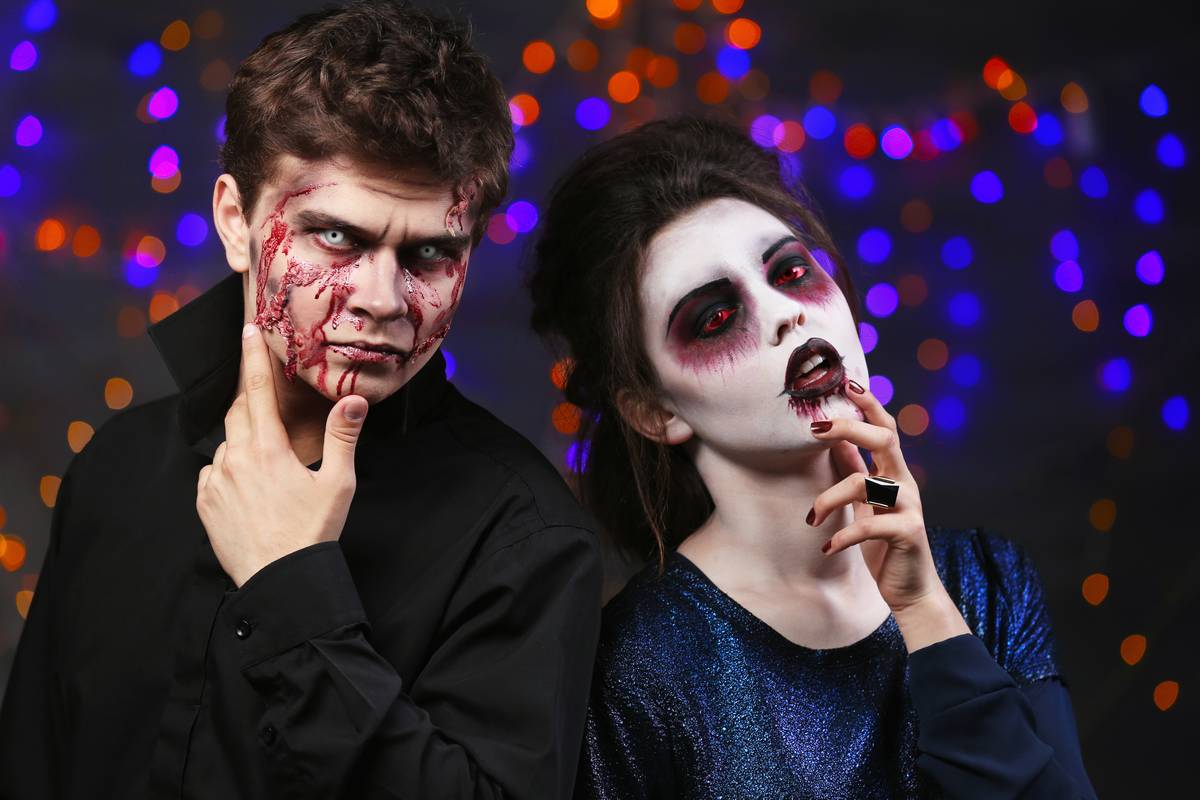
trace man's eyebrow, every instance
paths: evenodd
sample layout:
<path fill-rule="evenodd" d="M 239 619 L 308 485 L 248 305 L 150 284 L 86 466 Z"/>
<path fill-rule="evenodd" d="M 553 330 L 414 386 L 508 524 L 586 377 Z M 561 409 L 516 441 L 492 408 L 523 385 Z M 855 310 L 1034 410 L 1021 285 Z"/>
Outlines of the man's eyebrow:
<path fill-rule="evenodd" d="M 767 263 L 772 256 L 782 247 L 787 244 L 799 241 L 795 236 L 787 235 L 775 242 L 762 253 L 762 263 Z"/>
<path fill-rule="evenodd" d="M 344 232 L 352 238 L 362 242 L 374 242 L 383 237 L 381 233 L 368 230 L 328 213 L 310 209 L 299 211 L 296 216 L 296 222 L 299 227 L 311 229 L 336 229 Z"/>
<path fill-rule="evenodd" d="M 727 288 L 731 285 L 731 281 L 727 278 L 721 278 L 709 282 L 698 287 L 690 291 L 681 298 L 676 304 L 670 313 L 668 318 L 667 329 L 668 335 L 674 319 L 684 305 L 697 296 L 719 289 Z"/>

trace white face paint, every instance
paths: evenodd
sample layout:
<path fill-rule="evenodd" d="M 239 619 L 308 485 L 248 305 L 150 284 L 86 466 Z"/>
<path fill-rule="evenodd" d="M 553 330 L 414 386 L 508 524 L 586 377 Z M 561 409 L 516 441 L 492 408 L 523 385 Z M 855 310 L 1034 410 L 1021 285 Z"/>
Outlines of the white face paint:
<path fill-rule="evenodd" d="M 839 287 L 783 222 L 760 208 L 740 200 L 723 198 L 700 205 L 659 232 L 649 245 L 639 288 L 647 352 L 663 389 L 663 405 L 689 426 L 697 447 L 713 449 L 729 460 L 754 464 L 767 458 L 775 464 L 801 449 L 811 451 L 828 446 L 813 439 L 809 426 L 813 419 L 863 416 L 844 395 L 846 380 L 868 385 L 867 366 L 850 309 Z M 813 368 L 803 380 L 795 378 L 806 367 Z M 816 350 L 796 352 L 810 341 Z"/>

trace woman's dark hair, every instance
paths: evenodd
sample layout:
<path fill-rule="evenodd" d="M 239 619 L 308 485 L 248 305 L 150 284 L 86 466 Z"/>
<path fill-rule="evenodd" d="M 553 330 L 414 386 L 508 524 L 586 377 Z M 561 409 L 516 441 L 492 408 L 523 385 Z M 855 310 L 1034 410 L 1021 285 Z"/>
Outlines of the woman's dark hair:
<path fill-rule="evenodd" d="M 658 406 L 658 382 L 643 345 L 638 286 L 645 253 L 653 237 L 671 222 L 705 202 L 719 198 L 737 198 L 761 208 L 783 221 L 812 249 L 822 250 L 830 256 L 834 277 L 858 322 L 858 298 L 829 236 L 799 185 L 785 180 L 776 154 L 758 147 L 738 129 L 724 122 L 688 117 L 650 123 L 593 147 L 556 183 L 546 207 L 529 282 L 533 302 L 532 323 L 536 332 L 567 351 L 572 363 L 565 388 L 566 399 L 583 410 L 577 452 L 587 454 L 578 485 L 581 499 L 622 552 L 640 558 L 657 556 L 661 568 L 667 549 L 672 549 L 709 518 L 714 504 L 697 470 L 682 448 L 667 446 L 644 437 L 625 421 L 617 407 L 618 393 L 627 393 L 627 401 L 649 408 Z"/>

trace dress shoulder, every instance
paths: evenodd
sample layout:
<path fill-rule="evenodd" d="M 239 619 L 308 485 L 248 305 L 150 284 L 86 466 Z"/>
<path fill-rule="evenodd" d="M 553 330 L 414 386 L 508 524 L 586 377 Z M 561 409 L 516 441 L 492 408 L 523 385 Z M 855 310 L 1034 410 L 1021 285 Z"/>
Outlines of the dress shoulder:
<path fill-rule="evenodd" d="M 939 576 L 973 632 L 983 641 L 998 663 L 1008 671 L 1019 685 L 1026 685 L 1048 677 L 1059 676 L 1051 620 L 1040 575 L 1032 560 L 1021 545 L 1003 536 L 981 529 L 930 528 L 927 532 Z"/>

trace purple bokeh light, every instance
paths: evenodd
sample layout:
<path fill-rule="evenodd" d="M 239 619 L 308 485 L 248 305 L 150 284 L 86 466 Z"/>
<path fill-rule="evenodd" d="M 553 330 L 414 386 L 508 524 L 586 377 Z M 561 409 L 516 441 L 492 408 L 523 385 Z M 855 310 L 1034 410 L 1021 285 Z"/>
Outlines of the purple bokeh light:
<path fill-rule="evenodd" d="M 876 347 L 878 343 L 878 332 L 874 325 L 866 321 L 858 323 L 858 329 L 860 341 L 864 354 L 872 352 Z"/>
<path fill-rule="evenodd" d="M 890 379 L 882 375 L 872 375 L 869 380 L 869 390 L 874 394 L 881 404 L 886 405 L 890 402 L 894 395 L 894 387 Z"/>
<path fill-rule="evenodd" d="M 897 289 L 888 283 L 878 283 L 869 288 L 865 297 L 865 304 L 869 312 L 877 317 L 888 317 L 896 311 L 899 301 Z"/>
<path fill-rule="evenodd" d="M 1082 289 L 1084 280 L 1083 272 L 1079 264 L 1073 261 L 1065 261 L 1056 267 L 1054 273 L 1054 280 L 1057 287 L 1063 292 L 1072 293 Z"/>
<path fill-rule="evenodd" d="M 175 114 L 179 105 L 178 97 L 175 91 L 167 86 L 163 86 L 154 92 L 147 105 L 147 113 L 152 117 L 159 120 L 167 119 Z"/>
<path fill-rule="evenodd" d="M 1004 188 L 1001 180 L 995 172 L 988 170 L 977 173 L 971 180 L 971 193 L 977 201 L 986 204 L 994 204 L 1004 197 Z"/>
<path fill-rule="evenodd" d="M 1145 337 L 1151 332 L 1153 325 L 1153 316 L 1149 307 L 1144 304 L 1138 304 L 1128 308 L 1123 317 L 1123 323 L 1127 332 L 1136 337 Z"/>
<path fill-rule="evenodd" d="M 1157 250 L 1151 250 L 1139 257 L 1135 269 L 1138 278 L 1147 285 L 1157 285 L 1163 281 L 1165 272 L 1165 262 Z"/>

